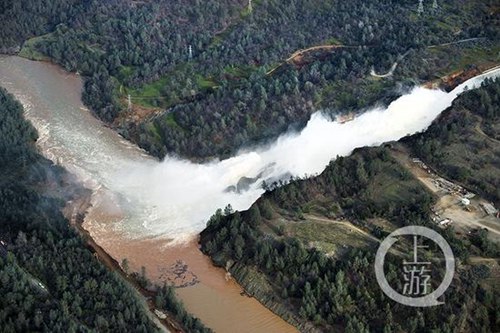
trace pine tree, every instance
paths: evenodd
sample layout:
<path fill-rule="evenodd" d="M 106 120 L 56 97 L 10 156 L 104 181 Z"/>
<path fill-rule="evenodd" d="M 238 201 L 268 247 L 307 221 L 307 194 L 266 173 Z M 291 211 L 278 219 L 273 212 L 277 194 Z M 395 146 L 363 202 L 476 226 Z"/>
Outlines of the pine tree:
<path fill-rule="evenodd" d="M 419 14 L 423 14 L 424 10 L 423 4 L 423 0 L 419 0 L 418 10 L 417 10 Z"/>

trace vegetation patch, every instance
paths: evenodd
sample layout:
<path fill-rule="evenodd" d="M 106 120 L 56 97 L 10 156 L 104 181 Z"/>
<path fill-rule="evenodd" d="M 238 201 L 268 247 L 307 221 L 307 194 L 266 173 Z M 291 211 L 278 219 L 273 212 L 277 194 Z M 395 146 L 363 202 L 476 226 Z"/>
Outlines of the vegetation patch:
<path fill-rule="evenodd" d="M 19 53 L 19 56 L 32 60 L 39 61 L 50 61 L 50 57 L 47 56 L 43 53 L 38 50 L 39 45 L 49 40 L 54 39 L 51 33 L 48 34 L 31 38 L 25 41 L 21 50 Z"/>

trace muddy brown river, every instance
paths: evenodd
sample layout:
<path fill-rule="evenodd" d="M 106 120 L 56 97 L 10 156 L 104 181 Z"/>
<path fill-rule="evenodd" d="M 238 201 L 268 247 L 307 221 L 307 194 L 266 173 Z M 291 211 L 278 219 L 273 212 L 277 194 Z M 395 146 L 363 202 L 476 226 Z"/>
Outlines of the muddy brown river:
<path fill-rule="evenodd" d="M 176 289 L 178 297 L 183 301 L 187 310 L 202 320 L 204 324 L 218 332 L 297 332 L 294 328 L 254 299 L 240 295 L 242 288 L 232 280 L 226 281 L 224 270 L 213 266 L 210 260 L 199 251 L 195 235 L 191 241 L 173 244 L 168 238 L 139 237 L 135 234 L 150 212 L 144 206 L 130 208 L 129 198 L 122 197 L 113 177 L 139 162 L 143 165 L 159 163 L 141 150 L 101 124 L 81 103 L 82 81 L 77 75 L 67 73 L 58 67 L 47 63 L 30 61 L 16 57 L 0 57 L 0 84 L 16 97 L 24 105 L 27 117 L 38 130 L 40 137 L 38 144 L 43 154 L 54 162 L 60 164 L 79 177 L 86 186 L 94 190 L 92 201 L 93 206 L 87 215 L 84 226 L 100 246 L 119 262 L 126 257 L 131 270 L 139 271 L 143 265 L 149 278 L 158 282 L 170 282 L 183 287 Z M 124 225 L 130 222 L 131 226 L 127 231 Z"/>
<path fill-rule="evenodd" d="M 470 80 L 449 93 L 418 88 L 394 101 L 389 107 L 373 109 L 344 124 L 330 121 L 319 113 L 313 115 L 307 126 L 299 133 L 284 135 L 268 146 L 240 153 L 226 160 L 197 164 L 167 156 L 162 162 L 158 161 L 105 126 L 84 107 L 81 101 L 82 82 L 80 77 L 47 63 L 30 61 L 17 57 L 0 57 L 0 83 L 24 105 L 26 116 L 38 130 L 40 137 L 37 143 L 45 156 L 78 176 L 84 185 L 92 190 L 92 207 L 86 216 L 83 226 L 98 244 L 119 262 L 126 258 L 130 270 L 139 271 L 145 266 L 147 276 L 153 281 L 177 286 L 176 292 L 188 311 L 201 319 L 204 324 L 218 332 L 296 332 L 294 328 L 252 298 L 242 295 L 242 288 L 233 280 L 226 278 L 225 270 L 212 266 L 210 259 L 198 251 L 197 236 L 213 212 L 229 203 L 239 210 L 248 208 L 262 193 L 260 182 L 290 175 L 299 176 L 321 172 L 333 157 L 348 154 L 356 147 L 378 145 L 424 129 L 453 101 L 466 85 L 470 87 L 484 79 L 485 75 Z M 255 180 L 240 191 L 238 187 L 242 177 Z M 485 76 L 498 76 L 498 69 Z"/>

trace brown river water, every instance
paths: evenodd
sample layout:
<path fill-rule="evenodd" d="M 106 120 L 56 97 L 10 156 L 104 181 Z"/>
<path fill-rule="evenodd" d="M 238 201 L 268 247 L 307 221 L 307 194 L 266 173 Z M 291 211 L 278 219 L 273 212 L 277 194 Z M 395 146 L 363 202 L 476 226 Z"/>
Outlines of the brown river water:
<path fill-rule="evenodd" d="M 45 156 L 78 176 L 85 186 L 93 191 L 91 208 L 85 218 L 83 226 L 95 241 L 118 262 L 127 259 L 131 270 L 138 271 L 144 266 L 148 277 L 155 282 L 163 282 L 178 286 L 176 292 L 188 310 L 217 332 L 295 332 L 294 328 L 255 300 L 241 294 L 242 289 L 235 281 L 226 279 L 225 271 L 212 265 L 210 259 L 199 251 L 196 238 L 213 212 L 229 203 L 239 210 L 248 208 L 263 192 L 257 181 L 240 192 L 226 191 L 229 186 L 235 186 L 242 177 L 271 179 L 285 175 L 303 176 L 321 172 L 333 156 L 349 154 L 356 147 L 378 145 L 424 129 L 445 109 L 449 106 L 467 84 L 470 88 L 488 76 L 498 76 L 499 69 L 472 79 L 449 93 L 417 87 L 385 108 L 375 108 L 344 124 L 330 121 L 319 113 L 314 114 L 308 124 L 300 133 L 284 135 L 268 146 L 252 151 L 243 151 L 230 159 L 203 164 L 197 164 L 169 157 L 160 163 L 104 125 L 83 106 L 81 99 L 82 82 L 80 78 L 48 63 L 30 61 L 17 57 L 0 57 L 0 85 L 12 93 L 24 105 L 26 116 L 38 130 L 40 137 L 37 143 Z"/>
<path fill-rule="evenodd" d="M 87 187 L 93 190 L 92 207 L 86 217 L 83 226 L 100 246 L 119 262 L 126 257 L 131 270 L 140 271 L 144 265 L 148 278 L 156 282 L 165 282 L 179 286 L 175 291 L 188 311 L 202 320 L 204 324 L 218 332 L 296 332 L 295 328 L 274 314 L 253 298 L 241 295 L 242 288 L 233 280 L 227 280 L 225 270 L 213 266 L 209 258 L 202 254 L 195 239 L 173 243 L 164 237 L 140 236 L 142 224 L 151 212 L 141 205 L 137 209 L 127 198 L 120 194 L 119 185 L 114 179 L 116 174 L 133 167 L 138 163 L 154 166 L 158 162 L 94 118 L 81 102 L 82 81 L 80 77 L 66 72 L 52 64 L 30 61 L 17 57 L 0 57 L 0 84 L 16 97 L 25 107 L 27 117 L 39 131 L 38 145 L 45 156 L 78 176 Z"/>

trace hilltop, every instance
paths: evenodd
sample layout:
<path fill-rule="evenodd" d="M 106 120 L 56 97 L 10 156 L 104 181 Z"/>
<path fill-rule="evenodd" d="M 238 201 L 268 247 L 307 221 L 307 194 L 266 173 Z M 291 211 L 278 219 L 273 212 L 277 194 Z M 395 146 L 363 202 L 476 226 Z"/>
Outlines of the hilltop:
<path fill-rule="evenodd" d="M 423 13 L 418 13 L 416 1 L 357 0 L 348 1 L 295 0 L 287 3 L 271 0 L 253 0 L 251 9 L 247 1 L 234 0 L 216 1 L 133 1 L 31 0 L 3 3 L 0 17 L 5 26 L 0 33 L 1 50 L 33 59 L 54 61 L 69 71 L 76 71 L 85 77 L 83 100 L 97 116 L 158 158 L 170 153 L 197 160 L 229 156 L 243 146 L 271 140 L 287 130 L 304 126 L 312 113 L 320 109 L 331 114 L 359 112 L 370 106 L 391 101 L 408 87 L 474 68 L 480 70 L 498 64 L 498 9 L 493 1 L 441 0 L 437 9 L 427 3 Z"/>

